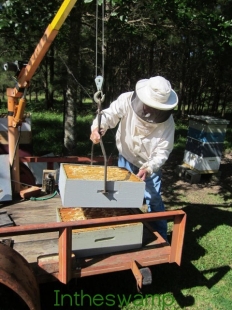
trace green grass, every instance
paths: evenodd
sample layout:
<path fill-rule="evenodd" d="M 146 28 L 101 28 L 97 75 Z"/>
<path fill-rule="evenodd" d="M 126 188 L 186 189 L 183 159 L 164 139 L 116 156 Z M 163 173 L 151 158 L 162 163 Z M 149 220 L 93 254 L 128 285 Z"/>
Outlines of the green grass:
<path fill-rule="evenodd" d="M 54 155 L 62 154 L 63 142 L 63 122 L 62 115 L 57 113 L 47 111 L 46 113 L 42 112 L 31 112 L 32 130 L 32 137 L 33 149 L 34 155 L 42 155 L 50 153 L 54 153 Z"/>

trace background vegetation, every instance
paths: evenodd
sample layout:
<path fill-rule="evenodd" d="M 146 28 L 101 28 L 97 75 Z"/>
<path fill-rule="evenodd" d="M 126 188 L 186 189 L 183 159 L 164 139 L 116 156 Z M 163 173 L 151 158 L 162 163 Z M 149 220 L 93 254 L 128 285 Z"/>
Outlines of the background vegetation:
<path fill-rule="evenodd" d="M 122 92 L 133 90 L 137 80 L 160 74 L 170 80 L 173 87 L 177 92 L 180 100 L 176 115 L 178 119 L 188 114 L 205 114 L 214 115 L 231 119 L 232 91 L 231 81 L 232 45 L 232 1 L 218 0 L 205 0 L 201 1 L 187 0 L 150 0 L 146 1 L 132 0 L 126 0 L 98 1 L 98 7 L 93 0 L 78 0 L 75 5 L 33 78 L 28 92 L 28 101 L 33 96 L 38 99 L 43 96 L 43 109 L 50 110 L 58 109 L 63 111 L 64 123 L 72 125 L 64 127 L 63 144 L 63 152 L 72 155 L 83 151 L 77 149 L 77 137 L 75 129 L 77 116 L 87 108 L 83 103 L 86 98 L 91 101 L 96 88 L 94 80 L 97 74 L 104 75 L 105 81 L 103 91 L 106 95 L 105 107 Z M 47 26 L 52 20 L 62 1 L 46 1 L 46 7 L 42 0 L 32 2 L 28 0 L 22 2 L 18 0 L 8 1 L 1 2 L 0 9 L 0 43 L 1 49 L 0 58 L 1 64 L 18 60 L 27 63 Z M 7 87 L 13 87 L 15 83 L 12 78 L 13 72 L 2 72 L 0 78 L 1 104 L 5 108 L 6 97 L 5 92 Z M 102 28 L 102 14 L 104 23 Z M 95 24 L 98 19 L 98 28 Z"/>

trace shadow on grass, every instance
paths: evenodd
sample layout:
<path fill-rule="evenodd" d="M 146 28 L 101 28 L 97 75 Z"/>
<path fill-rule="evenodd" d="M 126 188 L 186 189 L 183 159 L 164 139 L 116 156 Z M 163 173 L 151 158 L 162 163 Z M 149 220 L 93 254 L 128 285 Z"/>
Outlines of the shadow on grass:
<path fill-rule="evenodd" d="M 184 296 L 180 291 L 184 289 L 190 289 L 194 287 L 206 287 L 209 289 L 218 283 L 231 269 L 229 265 L 221 266 L 217 268 L 200 271 L 190 262 L 192 261 L 196 261 L 206 254 L 206 250 L 199 244 L 198 240 L 205 236 L 219 226 L 222 225 L 232 226 L 231 216 L 231 212 L 228 211 L 226 207 L 218 209 L 215 205 L 199 205 L 189 204 L 189 205 L 181 209 L 187 213 L 187 220 L 185 234 L 185 238 L 182 257 L 182 263 L 180 267 L 173 265 L 166 265 L 153 267 L 154 279 L 159 279 L 156 289 L 159 295 L 169 291 L 173 292 L 173 295 L 181 308 L 183 308 L 194 305 L 195 296 Z M 211 273 L 215 274 L 210 279 L 206 276 Z M 172 205 L 170 203 L 167 207 Z M 228 258 L 230 254 L 228 253 Z"/>
<path fill-rule="evenodd" d="M 167 264 L 152 266 L 153 282 L 150 286 L 143 286 L 142 295 L 144 299 L 148 295 L 160 298 L 160 302 L 155 309 L 164 309 L 161 304 L 164 297 L 172 297 L 178 305 L 178 308 L 194 307 L 196 296 L 190 294 L 185 296 L 182 291 L 196 287 L 206 287 L 209 289 L 216 285 L 230 270 L 230 266 L 226 264 L 215 268 L 203 268 L 203 270 L 198 270 L 192 262 L 197 260 L 205 256 L 207 250 L 200 245 L 198 241 L 203 237 L 207 238 L 207 234 L 220 225 L 225 225 L 232 226 L 231 217 L 231 213 L 226 207 L 218 209 L 217 207 L 210 205 L 195 205 L 191 204 L 181 209 L 187 213 L 187 222 L 181 267 L 174 264 Z M 63 285 L 57 282 L 41 285 L 42 310 L 59 308 L 64 309 L 90 309 L 94 308 L 103 309 L 146 309 L 146 307 L 139 308 L 138 303 L 138 293 L 133 275 L 131 271 L 122 271 L 120 272 L 110 273 L 72 280 L 68 285 Z M 61 297 L 62 294 L 68 294 L 62 301 Z M 171 305 L 170 300 L 166 305 L 165 309 L 170 309 L 167 305 Z M 128 302 L 131 306 L 125 307 Z"/>
<path fill-rule="evenodd" d="M 213 185 L 217 185 L 217 191 L 215 191 L 215 195 L 221 196 L 225 202 L 230 202 L 232 198 L 231 182 L 232 180 L 232 163 L 230 157 L 224 157 L 221 162 L 220 166 L 219 171 L 221 175 L 218 179 L 214 178 L 216 174 L 202 174 L 200 182 L 197 184 L 190 184 L 190 182 L 183 177 L 178 176 L 175 171 L 178 166 L 183 164 L 183 159 L 184 149 L 179 148 L 172 151 L 168 160 L 163 168 L 163 176 L 162 189 L 163 195 L 167 201 L 183 202 L 184 192 L 195 189 L 197 194 L 197 189 L 209 188 Z M 204 193 L 207 195 L 207 192 Z"/>

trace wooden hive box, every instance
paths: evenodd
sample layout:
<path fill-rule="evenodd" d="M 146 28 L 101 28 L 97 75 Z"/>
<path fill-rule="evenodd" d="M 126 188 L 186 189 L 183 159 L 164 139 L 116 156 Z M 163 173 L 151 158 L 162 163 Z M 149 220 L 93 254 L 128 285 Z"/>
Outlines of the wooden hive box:
<path fill-rule="evenodd" d="M 122 224 L 107 226 L 79 229 L 72 230 L 72 250 L 75 254 L 77 258 L 87 257 L 91 257 L 95 255 L 110 253 L 138 248 L 142 247 L 143 228 L 143 224 L 139 221 L 138 223 Z M 102 218 L 116 216 L 129 215 L 130 211 L 127 209 L 118 209 L 112 208 L 108 209 L 94 208 L 57 208 L 57 221 L 67 222 L 68 221 L 73 221 L 97 218 Z"/>
<path fill-rule="evenodd" d="M 79 165 L 77 164 L 61 164 L 60 168 L 59 183 L 59 189 L 63 207 L 74 207 L 78 206 L 86 208 L 88 207 L 92 208 L 96 207 L 105 208 L 138 208 L 142 207 L 145 187 L 145 182 L 142 181 L 136 176 L 125 169 L 114 167 L 107 167 L 107 193 L 103 194 L 104 186 L 104 166 Z"/>

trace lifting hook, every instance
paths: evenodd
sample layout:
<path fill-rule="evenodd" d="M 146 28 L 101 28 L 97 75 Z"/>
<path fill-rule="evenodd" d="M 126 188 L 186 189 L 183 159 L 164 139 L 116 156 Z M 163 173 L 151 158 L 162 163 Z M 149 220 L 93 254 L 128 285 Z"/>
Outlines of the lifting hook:
<path fill-rule="evenodd" d="M 97 88 L 97 92 L 94 95 L 94 100 L 96 104 L 97 102 L 98 112 L 102 111 L 101 110 L 101 103 L 104 101 L 105 97 L 105 96 L 102 91 L 103 81 L 104 81 L 102 76 L 97 76 L 95 79 L 95 83 Z"/>
<path fill-rule="evenodd" d="M 98 131 L 100 135 L 100 144 L 104 159 L 104 189 L 102 192 L 103 194 L 107 194 L 108 193 L 106 188 L 107 182 L 107 158 L 105 150 L 102 139 L 101 126 L 101 116 L 102 118 L 101 103 L 104 101 L 105 97 L 105 96 L 102 91 L 103 79 L 103 77 L 101 76 L 97 76 L 95 80 L 97 91 L 94 95 L 94 100 L 97 105 L 98 125 Z M 91 163 L 92 165 L 93 153 L 93 147 L 92 145 L 91 159 Z"/>
<path fill-rule="evenodd" d="M 105 96 L 101 90 L 97 91 L 94 95 L 94 99 L 95 103 L 97 103 L 98 108 L 101 108 L 101 103 L 104 101 L 105 97 Z"/>

